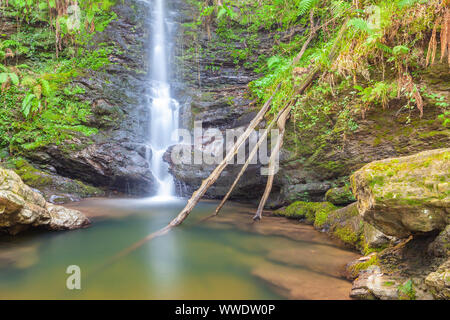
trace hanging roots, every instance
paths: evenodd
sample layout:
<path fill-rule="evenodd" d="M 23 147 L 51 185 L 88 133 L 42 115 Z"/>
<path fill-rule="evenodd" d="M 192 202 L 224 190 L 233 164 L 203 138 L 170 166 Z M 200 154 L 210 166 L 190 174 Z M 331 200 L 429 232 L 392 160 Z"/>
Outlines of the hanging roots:
<path fill-rule="evenodd" d="M 450 9 L 446 8 L 443 16 L 437 18 L 434 24 L 431 37 L 428 45 L 428 49 L 426 59 L 426 66 L 433 65 L 436 59 L 436 55 L 438 46 L 437 39 L 437 31 L 440 25 L 441 27 L 440 35 L 441 53 L 440 62 L 443 62 L 446 54 L 448 58 L 448 63 L 450 67 Z"/>

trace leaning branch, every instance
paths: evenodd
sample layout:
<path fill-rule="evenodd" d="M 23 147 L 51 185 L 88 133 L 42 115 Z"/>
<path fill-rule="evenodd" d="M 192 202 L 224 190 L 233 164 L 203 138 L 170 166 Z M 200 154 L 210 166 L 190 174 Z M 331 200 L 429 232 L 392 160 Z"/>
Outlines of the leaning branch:
<path fill-rule="evenodd" d="M 252 150 L 247 160 L 241 169 L 237 177 L 233 183 L 229 190 L 225 196 L 222 201 L 216 209 L 214 215 L 218 215 L 220 211 L 228 199 L 244 173 L 255 156 L 262 143 L 264 142 L 268 134 L 268 133 L 273 127 L 283 112 L 281 111 L 277 116 L 269 125 L 266 129 L 262 136 L 259 139 L 257 143 Z"/>
<path fill-rule="evenodd" d="M 261 220 L 262 216 L 262 212 L 269 196 L 273 185 L 274 177 L 276 172 L 275 168 L 277 164 L 277 159 L 279 156 L 279 152 L 282 146 L 285 132 L 285 125 L 288 118 L 291 110 L 290 105 L 287 105 L 283 110 L 280 117 L 277 122 L 277 125 L 280 132 L 276 143 L 274 147 L 269 161 L 268 178 L 265 191 L 262 197 L 256 213 L 253 219 L 256 220 Z"/>

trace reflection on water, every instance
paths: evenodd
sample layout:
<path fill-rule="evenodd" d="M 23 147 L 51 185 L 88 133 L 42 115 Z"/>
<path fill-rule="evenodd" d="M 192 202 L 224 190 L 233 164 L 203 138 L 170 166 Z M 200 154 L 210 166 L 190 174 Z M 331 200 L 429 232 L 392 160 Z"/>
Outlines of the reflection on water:
<path fill-rule="evenodd" d="M 27 299 L 251 299 L 276 299 L 280 298 L 309 299 L 347 299 L 351 283 L 340 279 L 341 267 L 357 255 L 336 247 L 326 236 L 315 231 L 310 227 L 280 218 L 268 217 L 258 224 L 251 223 L 251 209 L 233 204 L 226 206 L 221 217 L 201 222 L 201 219 L 212 213 L 217 203 L 203 202 L 193 211 L 190 218 L 181 226 L 167 235 L 151 241 L 130 254 L 100 269 L 111 257 L 169 222 L 184 205 L 183 201 L 175 201 L 170 204 L 130 200 L 90 200 L 70 205 L 92 216 L 93 224 L 90 228 L 67 232 L 36 232 L 15 238 L 0 237 L 0 299 L 22 298 Z M 70 291 L 66 289 L 66 268 L 70 265 L 79 265 L 82 273 L 82 290 Z"/>

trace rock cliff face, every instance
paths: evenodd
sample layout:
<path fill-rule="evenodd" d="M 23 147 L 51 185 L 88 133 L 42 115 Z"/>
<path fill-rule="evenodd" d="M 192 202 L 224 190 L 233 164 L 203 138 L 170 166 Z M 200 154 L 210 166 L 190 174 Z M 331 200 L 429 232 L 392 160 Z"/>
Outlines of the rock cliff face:
<path fill-rule="evenodd" d="M 50 145 L 24 155 L 31 161 L 62 176 L 76 179 L 98 186 L 133 194 L 146 195 L 151 194 L 154 188 L 154 180 L 146 158 L 147 151 L 144 145 L 148 128 L 148 111 L 145 107 L 146 95 L 148 86 L 146 48 L 150 36 L 147 25 L 151 2 L 132 0 L 119 1 L 113 9 L 118 17 L 102 32 L 95 35 L 95 43 L 111 45 L 114 49 L 109 58 L 110 64 L 100 70 L 91 70 L 75 79 L 75 84 L 84 89 L 85 93 L 80 95 L 81 99 L 92 104 L 92 114 L 85 124 L 99 129 L 99 133 L 89 137 L 80 135 L 61 145 Z"/>
<path fill-rule="evenodd" d="M 88 219 L 78 211 L 69 209 L 46 202 L 42 196 L 23 183 L 19 176 L 11 170 L 0 169 L 0 230 L 12 234 L 16 234 L 31 227 L 44 227 L 51 230 L 67 230 L 79 228 L 86 226 L 90 223 Z"/>
<path fill-rule="evenodd" d="M 338 122 L 339 114 L 332 115 L 330 120 L 333 125 L 319 123 L 313 128 L 306 130 L 295 129 L 295 118 L 288 123 L 284 149 L 281 158 L 281 169 L 275 180 L 270 206 L 279 207 L 298 200 L 323 201 L 325 194 L 330 188 L 343 186 L 351 174 L 370 162 L 383 159 L 410 155 L 421 151 L 446 147 L 450 142 L 449 132 L 437 117 L 440 111 L 425 100 L 424 117 L 420 118 L 418 112 L 411 113 L 399 112 L 397 107 L 385 110 L 375 108 L 369 111 L 364 119 L 358 119 L 358 127 L 343 138 L 340 133 L 333 135 L 322 135 L 324 131 L 335 131 L 334 125 Z M 229 53 L 235 48 L 241 48 L 246 44 L 238 39 L 232 43 L 222 44 L 213 27 L 210 39 L 206 30 L 195 30 L 195 36 L 189 28 L 180 27 L 176 56 L 179 84 L 177 93 L 180 101 L 190 108 L 191 114 L 186 113 L 184 125 L 192 130 L 194 121 L 202 121 L 205 129 L 216 128 L 222 131 L 247 126 L 255 113 L 254 104 L 248 100 L 248 83 L 259 76 L 247 67 L 252 58 L 239 62 Z M 185 187 L 186 194 L 197 188 L 214 168 L 206 165 L 188 166 L 171 163 L 171 169 L 175 176 Z M 259 197 L 262 192 L 261 184 L 266 180 L 259 176 L 256 168 L 242 179 L 232 197 L 237 198 Z M 431 86 L 450 100 L 448 83 L 448 67 L 437 64 L 426 73 L 423 78 L 424 85 Z M 286 37 L 301 33 L 303 29 L 292 29 L 285 35 L 274 32 L 260 32 L 254 54 L 270 56 L 276 38 L 283 42 Z M 238 168 L 231 166 L 220 183 L 223 188 L 212 188 L 206 196 L 216 198 L 222 197 L 231 181 L 230 173 L 238 171 Z M 176 1 L 180 10 L 180 22 L 192 24 L 193 10 L 180 1 Z M 351 97 L 343 94 L 333 98 L 343 103 L 352 104 Z M 206 138 L 201 142 L 206 150 L 216 141 Z M 255 191 L 247 195 L 244 191 L 250 189 Z M 438 71 L 444 67 L 447 72 Z"/>

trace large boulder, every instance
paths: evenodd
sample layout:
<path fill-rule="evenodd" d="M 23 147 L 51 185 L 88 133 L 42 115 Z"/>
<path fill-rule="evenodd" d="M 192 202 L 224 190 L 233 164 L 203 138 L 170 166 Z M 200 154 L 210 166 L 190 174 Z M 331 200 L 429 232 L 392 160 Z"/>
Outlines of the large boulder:
<path fill-rule="evenodd" d="M 44 227 L 51 230 L 68 230 L 83 227 L 89 224 L 89 220 L 82 214 L 78 211 L 56 206 L 46 202 L 42 195 L 36 192 L 22 182 L 19 176 L 13 171 L 0 168 L 0 231 L 4 231 L 11 234 L 16 234 L 30 227 Z"/>
<path fill-rule="evenodd" d="M 373 162 L 354 173 L 351 178 L 352 188 L 358 201 L 358 209 L 364 220 L 370 223 L 387 235 L 403 238 L 416 234 L 423 234 L 443 230 L 450 221 L 450 190 L 448 182 L 450 174 L 450 149 L 437 149 L 406 157 L 389 159 Z"/>
<path fill-rule="evenodd" d="M 450 300 L 450 259 L 447 259 L 436 271 L 429 274 L 425 279 L 425 283 L 433 295 L 437 299 L 443 299 Z"/>

